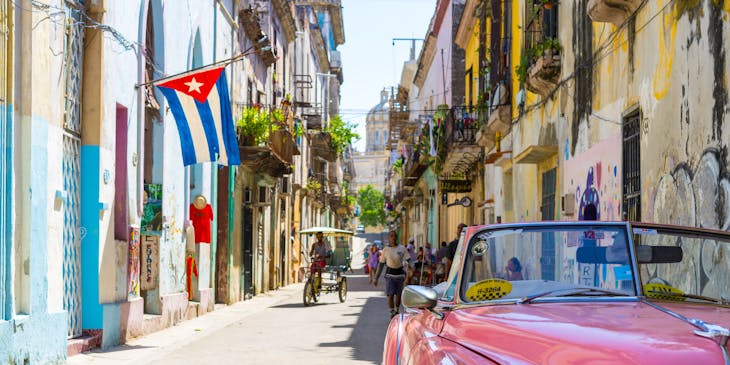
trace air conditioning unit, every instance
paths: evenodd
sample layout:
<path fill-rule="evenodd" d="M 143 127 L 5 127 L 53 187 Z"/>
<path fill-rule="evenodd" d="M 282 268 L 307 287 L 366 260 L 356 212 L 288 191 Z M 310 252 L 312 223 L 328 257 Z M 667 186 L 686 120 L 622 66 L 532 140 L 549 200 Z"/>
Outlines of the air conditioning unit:
<path fill-rule="evenodd" d="M 576 206 L 575 198 L 575 194 L 571 193 L 568 193 L 561 197 L 561 204 L 563 211 L 565 215 L 571 216 L 575 214 L 575 204 Z"/>
<path fill-rule="evenodd" d="M 270 204 L 270 191 L 269 187 L 263 186 L 258 187 L 257 203 L 260 204 Z"/>

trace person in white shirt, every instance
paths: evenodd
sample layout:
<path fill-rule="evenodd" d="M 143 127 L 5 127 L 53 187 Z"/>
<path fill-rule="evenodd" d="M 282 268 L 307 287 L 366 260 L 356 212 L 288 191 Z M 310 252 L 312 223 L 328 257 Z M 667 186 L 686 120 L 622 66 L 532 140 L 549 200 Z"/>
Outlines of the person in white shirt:
<path fill-rule="evenodd" d="M 390 315 L 392 319 L 398 312 L 400 305 L 401 294 L 406 275 L 404 268 L 404 263 L 407 253 L 406 248 L 398 243 L 396 231 L 390 231 L 388 245 L 383 249 L 380 257 L 380 261 L 383 265 L 379 265 L 374 284 L 376 286 L 384 265 L 386 267 L 385 277 L 386 281 L 386 294 L 388 297 L 388 305 L 390 309 Z"/>

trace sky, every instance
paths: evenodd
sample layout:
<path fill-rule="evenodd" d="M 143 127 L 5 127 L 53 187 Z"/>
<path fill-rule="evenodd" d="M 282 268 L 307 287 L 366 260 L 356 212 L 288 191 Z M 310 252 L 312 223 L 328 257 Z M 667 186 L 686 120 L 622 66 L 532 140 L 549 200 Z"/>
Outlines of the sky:
<path fill-rule="evenodd" d="M 343 120 L 358 124 L 357 133 L 362 137 L 354 144 L 357 151 L 365 151 L 365 120 L 368 110 L 378 104 L 380 99 L 380 91 L 384 88 L 396 87 L 399 81 L 403 65 L 409 58 L 411 41 L 393 41 L 393 38 L 417 38 L 415 58 L 418 58 L 424 37 L 435 9 L 436 0 L 342 0 L 343 22 L 345 30 L 345 43 L 337 48 L 341 53 L 344 82 L 341 88 L 340 114 Z"/>

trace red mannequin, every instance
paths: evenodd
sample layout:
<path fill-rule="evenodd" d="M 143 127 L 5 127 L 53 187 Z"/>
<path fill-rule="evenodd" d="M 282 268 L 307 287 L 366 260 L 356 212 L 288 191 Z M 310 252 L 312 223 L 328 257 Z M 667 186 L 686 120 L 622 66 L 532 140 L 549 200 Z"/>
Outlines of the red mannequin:
<path fill-rule="evenodd" d="M 193 202 L 190 206 L 190 218 L 195 231 L 195 243 L 211 243 L 211 222 L 213 219 L 213 212 L 210 204 L 207 204 L 206 197 L 199 195 L 194 198 Z"/>

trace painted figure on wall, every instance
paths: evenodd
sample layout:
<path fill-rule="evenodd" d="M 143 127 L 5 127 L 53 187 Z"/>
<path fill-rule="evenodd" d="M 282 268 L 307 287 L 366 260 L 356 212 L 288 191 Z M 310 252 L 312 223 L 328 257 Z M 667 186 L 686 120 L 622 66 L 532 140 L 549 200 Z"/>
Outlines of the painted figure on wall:
<path fill-rule="evenodd" d="M 594 167 L 589 167 L 587 175 L 585 188 L 580 199 L 579 212 L 579 220 L 583 220 L 586 219 L 585 212 L 586 214 L 586 208 L 590 206 L 595 210 L 595 217 L 591 216 L 592 220 L 600 220 L 600 203 L 599 193 L 594 184 Z M 576 196 L 580 196 L 580 189 L 578 189 Z"/>
<path fill-rule="evenodd" d="M 190 219 L 191 219 L 195 234 L 195 243 L 211 243 L 211 223 L 213 219 L 213 211 L 211 206 L 203 195 L 199 195 L 194 198 L 193 202 L 190 206 Z"/>

